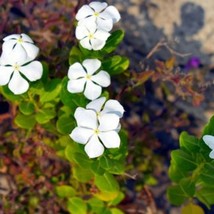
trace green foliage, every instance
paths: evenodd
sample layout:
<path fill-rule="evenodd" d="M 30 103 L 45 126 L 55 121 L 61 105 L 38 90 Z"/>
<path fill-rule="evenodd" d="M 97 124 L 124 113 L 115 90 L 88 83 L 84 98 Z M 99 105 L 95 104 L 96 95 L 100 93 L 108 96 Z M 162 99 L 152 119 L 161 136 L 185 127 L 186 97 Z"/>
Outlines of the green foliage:
<path fill-rule="evenodd" d="M 84 201 L 80 198 L 76 197 L 71 197 L 73 198 L 69 198 L 67 206 L 70 213 L 73 214 L 77 214 L 75 213 L 82 214 L 87 214 L 87 207 Z"/>
<path fill-rule="evenodd" d="M 213 182 L 214 178 L 213 174 L 214 166 L 214 161 L 209 158 L 209 152 L 211 151 L 208 146 L 204 143 L 202 139 L 197 139 L 196 137 L 192 136 L 185 132 L 180 135 L 180 149 L 171 152 L 171 164 L 169 170 L 169 175 L 173 182 L 174 182 L 172 186 L 168 188 L 167 194 L 170 201 L 172 203 L 175 205 L 180 205 L 193 198 L 196 198 L 202 202 L 208 207 L 214 204 L 213 196 L 214 189 Z M 203 132 L 202 136 L 206 134 L 213 135 L 214 125 L 214 118 L 211 118 L 210 122 L 206 126 Z M 190 204 L 183 209 L 182 213 L 186 213 L 192 209 L 195 210 L 188 213 L 203 213 L 199 207 Z"/>

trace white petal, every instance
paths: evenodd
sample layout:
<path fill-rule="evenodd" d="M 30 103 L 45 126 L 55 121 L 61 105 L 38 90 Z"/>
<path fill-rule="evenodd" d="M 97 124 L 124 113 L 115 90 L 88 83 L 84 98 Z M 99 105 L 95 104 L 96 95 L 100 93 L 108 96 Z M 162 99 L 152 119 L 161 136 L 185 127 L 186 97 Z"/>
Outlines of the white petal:
<path fill-rule="evenodd" d="M 106 31 L 102 30 L 97 30 L 95 34 L 94 35 L 95 38 L 101 40 L 106 41 L 111 34 Z"/>
<path fill-rule="evenodd" d="M 86 73 L 84 69 L 80 63 L 77 62 L 73 64 L 69 67 L 68 74 L 69 79 L 77 79 L 81 77 L 83 77 L 87 74 Z"/>
<path fill-rule="evenodd" d="M 102 86 L 103 87 L 107 87 L 109 86 L 111 82 L 110 80 L 110 76 L 107 72 L 103 71 L 100 71 L 100 72 L 90 78 L 94 81 L 93 82 L 97 83 L 97 84 Z"/>
<path fill-rule="evenodd" d="M 93 15 L 94 11 L 87 5 L 83 5 L 78 11 L 76 15 L 76 19 L 79 20 L 86 18 L 88 16 Z"/>
<path fill-rule="evenodd" d="M 104 103 L 105 103 L 106 99 L 105 97 L 100 97 L 102 98 L 99 98 L 90 102 L 86 107 L 88 109 L 92 109 L 96 111 L 96 112 L 100 112 Z"/>
<path fill-rule="evenodd" d="M 11 59 L 13 62 L 24 62 L 28 57 L 26 50 L 23 48 L 23 46 L 17 43 L 14 48 L 10 53 Z"/>
<path fill-rule="evenodd" d="M 2 66 L 0 66 L 0 85 L 3 86 L 1 85 L 5 85 L 9 82 L 12 72 L 13 74 L 13 69 L 10 65 L 10 67 Z"/>
<path fill-rule="evenodd" d="M 26 34 L 22 33 L 21 36 L 24 42 L 34 43 L 32 39 Z"/>
<path fill-rule="evenodd" d="M 8 86 L 11 91 L 15 94 L 21 94 L 27 91 L 29 87 L 29 85 L 27 81 L 22 77 L 18 71 L 15 71 L 13 74 L 13 75 L 10 81 Z"/>
<path fill-rule="evenodd" d="M 100 50 L 105 46 L 106 42 L 105 40 L 95 39 L 91 39 L 91 45 L 92 49 L 96 51 L 99 50 Z"/>
<path fill-rule="evenodd" d="M 101 62 L 97 59 L 87 59 L 85 60 L 84 60 L 82 64 L 83 64 L 84 68 L 86 69 L 88 74 L 92 75 L 94 73 L 100 68 L 101 64 Z"/>
<path fill-rule="evenodd" d="M 75 112 L 74 115 L 75 118 L 77 122 L 78 126 L 79 126 L 91 129 L 97 129 L 97 121 L 98 123 L 96 113 L 94 111 L 85 109 L 81 107 L 78 107 Z"/>
<path fill-rule="evenodd" d="M 98 28 L 103 30 L 106 31 L 111 31 L 113 27 L 113 21 L 111 19 L 105 20 L 107 19 L 97 18 L 97 22 Z"/>
<path fill-rule="evenodd" d="M 214 159 L 214 150 L 210 152 L 209 157 L 212 159 Z"/>
<path fill-rule="evenodd" d="M 103 115 L 99 118 L 99 122 L 100 124 L 98 128 L 101 131 L 111 131 L 117 129 L 119 122 L 119 117 L 117 115 L 113 114 L 105 114 Z"/>
<path fill-rule="evenodd" d="M 89 81 L 86 82 L 86 87 L 84 93 L 85 97 L 89 99 L 89 100 L 93 100 L 97 98 L 101 95 L 102 89 L 101 87 L 93 83 L 93 82 L 89 80 Z"/>
<path fill-rule="evenodd" d="M 43 67 L 41 63 L 38 61 L 32 61 L 32 62 L 24 66 L 21 66 L 20 68 L 20 72 L 26 76 L 28 80 L 33 81 L 35 81 L 41 78 L 42 76 L 43 71 Z"/>
<path fill-rule="evenodd" d="M 92 47 L 89 41 L 89 38 L 87 37 L 83 39 L 80 41 L 80 43 L 82 46 L 83 47 L 89 50 L 92 50 Z"/>
<path fill-rule="evenodd" d="M 87 17 L 83 19 L 82 19 L 78 22 L 78 26 L 82 26 L 82 25 L 86 27 L 87 30 L 88 28 L 87 33 L 90 32 L 90 27 L 87 27 L 92 25 L 93 27 L 95 22 L 96 24 L 96 17 L 94 16 L 90 16 L 88 17 Z"/>
<path fill-rule="evenodd" d="M 18 40 L 16 39 L 20 38 L 20 34 L 14 34 L 7 36 L 4 38 L 3 37 L 3 41 L 14 40 Z"/>
<path fill-rule="evenodd" d="M 104 151 L 104 147 L 103 146 L 100 142 L 97 136 L 95 135 L 93 136 L 92 137 L 86 145 L 84 149 L 85 149 L 85 151 L 90 158 L 93 158 L 98 157 L 102 155 Z"/>
<path fill-rule="evenodd" d="M 39 52 L 39 48 L 33 44 L 24 42 L 23 41 L 22 45 L 27 53 L 28 57 L 32 60 L 34 60 L 37 56 Z"/>
<path fill-rule="evenodd" d="M 76 38 L 80 40 L 88 36 L 89 32 L 89 31 L 86 27 L 85 25 L 78 25 L 76 28 L 75 34 Z"/>
<path fill-rule="evenodd" d="M 120 145 L 120 138 L 117 132 L 115 131 L 111 131 L 107 132 L 100 132 L 98 135 L 100 139 L 106 148 L 118 148 Z"/>
<path fill-rule="evenodd" d="M 9 40 L 5 42 L 4 42 L 2 46 L 2 52 L 5 54 L 10 54 L 17 42 L 15 41 L 17 40 Z"/>
<path fill-rule="evenodd" d="M 81 127 L 77 127 L 71 132 L 70 136 L 72 139 L 78 143 L 82 144 L 86 144 L 92 135 L 93 135 L 94 131 L 91 129 L 89 129 Z"/>
<path fill-rule="evenodd" d="M 204 135 L 203 137 L 203 141 L 206 143 L 209 148 L 213 150 L 214 148 L 214 136 L 210 135 Z"/>
<path fill-rule="evenodd" d="M 107 7 L 107 3 L 103 2 L 104 3 L 98 2 L 91 2 L 89 5 L 90 7 L 94 9 L 95 12 L 100 12 L 106 8 Z"/>
<path fill-rule="evenodd" d="M 124 110 L 123 106 L 116 100 L 111 100 L 113 99 L 109 100 L 108 100 L 105 105 L 103 109 L 102 114 L 109 113 L 113 113 L 117 115 L 121 118 L 123 116 Z"/>
<path fill-rule="evenodd" d="M 106 8 L 100 15 L 101 18 L 108 19 L 112 19 L 114 23 L 118 22 L 119 21 L 121 17 L 116 7 L 112 6 L 110 6 Z"/>
<path fill-rule="evenodd" d="M 67 90 L 72 93 L 78 93 L 83 92 L 86 80 L 84 79 L 86 78 L 80 78 L 82 79 L 73 80 L 69 80 L 67 86 Z"/>

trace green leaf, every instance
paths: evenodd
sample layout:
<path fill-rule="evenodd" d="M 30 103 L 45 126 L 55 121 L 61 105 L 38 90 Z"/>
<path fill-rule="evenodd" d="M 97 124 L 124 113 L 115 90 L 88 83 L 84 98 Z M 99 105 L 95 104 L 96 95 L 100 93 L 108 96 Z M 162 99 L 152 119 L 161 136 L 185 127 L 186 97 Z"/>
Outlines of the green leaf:
<path fill-rule="evenodd" d="M 200 195 L 209 205 L 213 205 L 214 203 L 214 186 L 208 186 L 204 185 L 201 189 L 197 190 L 196 194 L 197 196 Z"/>
<path fill-rule="evenodd" d="M 83 166 L 84 167 L 82 167 L 78 165 L 74 166 L 73 166 L 72 170 L 73 174 L 73 177 L 77 180 L 83 183 L 87 183 L 88 182 L 93 178 L 93 174 L 91 170 Z"/>
<path fill-rule="evenodd" d="M 119 190 L 119 185 L 117 181 L 113 175 L 106 172 L 105 174 L 101 175 L 95 175 L 95 185 L 102 191 L 114 192 Z"/>
<path fill-rule="evenodd" d="M 44 124 L 48 122 L 56 116 L 56 114 L 55 109 L 51 108 L 49 109 L 43 109 L 39 111 L 38 112 L 36 115 L 36 121 L 40 124 Z"/>
<path fill-rule="evenodd" d="M 115 56 L 114 56 L 103 61 L 102 66 L 103 70 L 107 71 L 110 75 L 116 75 L 121 73 L 125 71 L 125 69 L 126 71 L 129 65 L 129 61 L 128 58 L 117 55 Z"/>
<path fill-rule="evenodd" d="M 58 131 L 63 134 L 70 134 L 72 130 L 75 126 L 74 120 L 73 117 L 69 116 L 71 117 L 65 116 L 60 117 L 57 121 L 56 126 Z"/>
<path fill-rule="evenodd" d="M 87 202 L 89 205 L 91 209 L 92 213 L 97 214 L 103 213 L 104 207 L 104 202 L 96 198 L 92 198 L 87 201 Z"/>
<path fill-rule="evenodd" d="M 214 115 L 210 120 L 209 122 L 205 127 L 203 131 L 203 135 L 207 135 L 205 134 L 210 135 L 214 135 Z"/>
<path fill-rule="evenodd" d="M 171 157 L 174 162 L 180 169 L 180 170 L 185 171 L 190 171 L 194 170 L 197 166 L 197 164 L 196 164 L 194 159 L 192 155 L 182 150 L 175 150 L 171 152 Z"/>
<path fill-rule="evenodd" d="M 77 197 L 72 197 L 74 198 L 69 198 L 67 205 L 67 207 L 70 213 L 73 214 L 87 214 L 87 208 L 86 204 L 81 198 Z"/>
<path fill-rule="evenodd" d="M 84 153 L 74 152 L 73 155 L 72 159 L 73 157 L 73 159 L 76 163 L 84 168 L 85 167 L 89 169 L 91 166 L 92 161 L 90 160 L 88 156 Z"/>
<path fill-rule="evenodd" d="M 190 135 L 186 132 L 182 132 L 179 139 L 181 149 L 183 146 L 187 151 L 191 153 L 198 152 L 200 148 L 199 145 L 199 140 L 195 137 Z"/>
<path fill-rule="evenodd" d="M 78 47 L 75 46 L 74 45 L 70 51 L 69 56 L 69 63 L 70 65 L 73 64 L 77 62 L 81 62 L 82 60 L 82 56 L 81 58 L 82 54 Z"/>
<path fill-rule="evenodd" d="M 118 209 L 119 208 L 112 208 L 110 209 L 112 214 L 124 214 L 124 212 L 123 211 Z"/>
<path fill-rule="evenodd" d="M 98 158 L 96 161 L 91 164 L 91 168 L 93 172 L 99 175 L 103 175 L 105 173 L 105 169 L 102 168 L 100 162 Z"/>
<path fill-rule="evenodd" d="M 56 188 L 56 192 L 59 197 L 64 198 L 69 197 L 73 197 L 75 195 L 75 191 L 73 187 L 67 185 L 63 185 L 61 186 L 57 186 Z"/>
<path fill-rule="evenodd" d="M 167 192 L 167 196 L 170 202 L 173 204 L 178 206 L 184 203 L 185 201 L 186 199 L 187 201 L 188 196 L 179 185 L 176 185 L 168 187 Z"/>
<path fill-rule="evenodd" d="M 33 115 L 29 115 L 31 116 L 24 115 L 20 113 L 16 116 L 16 117 L 14 121 L 16 125 L 20 127 L 20 128 L 29 129 L 29 130 L 33 128 L 36 123 L 35 116 Z"/>
<path fill-rule="evenodd" d="M 70 143 L 66 148 L 65 151 L 65 155 L 67 159 L 71 162 L 76 163 L 74 157 L 74 153 L 83 153 L 83 152 L 78 144 L 74 142 Z"/>
<path fill-rule="evenodd" d="M 186 171 L 180 170 L 180 168 L 174 163 L 175 162 L 171 160 L 171 163 L 169 169 L 169 176 L 172 181 L 179 182 L 181 179 L 186 177 L 187 175 Z"/>
<path fill-rule="evenodd" d="M 54 79 L 50 80 L 50 81 L 46 83 L 45 88 L 45 92 L 41 94 L 40 98 L 40 102 L 43 103 L 52 101 L 57 98 L 61 90 L 61 79 Z"/>
<path fill-rule="evenodd" d="M 26 94 L 22 95 L 24 94 L 20 95 L 16 95 L 12 92 L 9 90 L 8 86 L 0 86 L 0 91 L 3 96 L 8 100 L 13 102 L 16 101 L 21 101 L 25 95 Z"/>
<path fill-rule="evenodd" d="M 182 214 L 204 214 L 204 212 L 202 208 L 199 206 L 191 203 L 186 205 L 183 207 L 182 206 L 181 213 Z"/>
<path fill-rule="evenodd" d="M 30 115 L 34 113 L 35 108 L 33 103 L 32 102 L 28 102 L 24 101 L 20 103 L 19 108 L 20 112 L 24 114 L 25 115 Z"/>
<path fill-rule="evenodd" d="M 114 51 L 123 39 L 125 34 L 124 31 L 120 30 L 116 30 L 118 31 L 114 31 L 108 39 L 106 43 L 106 44 L 102 50 L 101 49 L 102 54 L 106 53 L 110 53 Z"/>
<path fill-rule="evenodd" d="M 214 161 L 210 162 L 212 163 L 206 163 L 203 168 L 203 169 L 200 174 L 200 178 L 205 184 L 212 185 L 214 184 Z"/>
<path fill-rule="evenodd" d="M 189 178 L 185 178 L 180 181 L 180 183 L 179 183 L 181 188 L 186 194 L 187 195 L 190 197 L 193 197 L 195 193 L 195 183 L 192 179 L 191 177 Z"/>

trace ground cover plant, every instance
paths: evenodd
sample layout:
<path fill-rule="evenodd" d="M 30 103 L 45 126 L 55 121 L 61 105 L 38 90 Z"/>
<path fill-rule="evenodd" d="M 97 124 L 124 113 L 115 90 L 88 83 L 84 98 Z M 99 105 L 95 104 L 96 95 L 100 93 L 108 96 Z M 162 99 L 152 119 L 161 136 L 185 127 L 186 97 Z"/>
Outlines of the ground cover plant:
<path fill-rule="evenodd" d="M 3 213 L 76 213 L 80 214 L 91 213 L 117 214 L 124 213 L 156 213 L 159 208 L 169 212 L 172 206 L 167 207 L 158 203 L 150 187 L 162 185 L 161 174 L 167 172 L 171 180 L 168 184 L 167 195 L 163 203 L 182 207 L 181 213 L 204 213 L 202 203 L 209 209 L 213 204 L 213 152 L 214 146 L 213 117 L 199 137 L 195 137 L 181 131 L 185 130 L 191 121 L 187 113 L 175 110 L 174 103 L 179 99 L 190 100 L 195 106 L 200 105 L 204 98 L 202 86 L 206 86 L 202 77 L 199 84 L 194 73 L 180 71 L 176 64 L 176 52 L 171 49 L 165 41 L 160 41 L 139 65 L 142 71 L 138 72 L 131 70 L 129 58 L 120 54 L 119 50 L 125 34 L 124 30 L 118 28 L 117 23 L 123 20 L 116 6 L 96 1 L 79 1 L 75 4 L 70 1 L 42 1 L 0 1 L 0 12 L 2 19 L 0 27 L 2 42 L 0 65 L 1 123 L 0 136 L 0 207 Z M 172 55 L 167 61 L 150 61 L 151 55 L 161 47 L 167 47 Z M 170 137 L 174 134 L 176 141 L 180 133 L 179 145 L 166 146 Z M 164 163 L 171 158 L 170 167 Z M 165 145 L 160 141 L 165 139 Z M 162 154 L 164 150 L 166 157 Z"/>

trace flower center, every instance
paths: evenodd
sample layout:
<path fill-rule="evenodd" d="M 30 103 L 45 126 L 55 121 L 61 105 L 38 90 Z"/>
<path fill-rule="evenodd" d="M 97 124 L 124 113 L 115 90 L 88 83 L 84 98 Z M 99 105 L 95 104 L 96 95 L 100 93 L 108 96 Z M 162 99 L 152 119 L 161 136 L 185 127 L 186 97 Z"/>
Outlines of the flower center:
<path fill-rule="evenodd" d="M 22 43 L 23 41 L 23 40 L 20 36 L 17 40 L 17 43 Z"/>
<path fill-rule="evenodd" d="M 94 132 L 94 134 L 98 135 L 100 132 L 98 129 L 95 129 Z"/>
<path fill-rule="evenodd" d="M 92 75 L 88 74 L 84 77 L 88 80 L 90 80 Z"/>
<path fill-rule="evenodd" d="M 99 15 L 99 12 L 95 12 L 93 15 L 96 17 L 100 16 Z"/>
<path fill-rule="evenodd" d="M 89 39 L 93 39 L 94 38 L 94 34 L 90 33 L 88 36 Z"/>
<path fill-rule="evenodd" d="M 17 63 L 13 65 L 13 69 L 16 71 L 19 71 L 20 67 L 20 65 L 18 65 Z"/>

